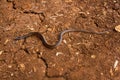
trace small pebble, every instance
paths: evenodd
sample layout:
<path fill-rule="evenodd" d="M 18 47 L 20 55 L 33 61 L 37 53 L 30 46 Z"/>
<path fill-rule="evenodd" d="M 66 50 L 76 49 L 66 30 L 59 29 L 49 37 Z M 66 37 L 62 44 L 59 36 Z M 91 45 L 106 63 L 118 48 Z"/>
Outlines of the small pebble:
<path fill-rule="evenodd" d="M 25 66 L 22 62 L 20 65 L 19 63 L 19 67 L 21 71 L 24 71 L 25 70 Z"/>
<path fill-rule="evenodd" d="M 32 26 L 28 25 L 27 24 L 27 28 L 32 31 L 35 30 Z"/>
<path fill-rule="evenodd" d="M 111 67 L 110 71 L 109 71 L 111 76 L 115 75 L 114 74 L 112 69 Z"/>
<path fill-rule="evenodd" d="M 12 65 L 8 65 L 8 68 L 12 68 Z"/>
<path fill-rule="evenodd" d="M 3 51 L 0 51 L 0 55 L 2 55 Z"/>
<path fill-rule="evenodd" d="M 113 69 L 114 67 L 115 71 L 118 70 L 118 62 L 120 61 L 116 60 L 114 63 Z"/>
<path fill-rule="evenodd" d="M 103 75 L 103 73 L 99 73 L 102 75 Z"/>
<path fill-rule="evenodd" d="M 11 76 L 14 76 L 13 72 L 12 74 L 11 72 Z"/>
<path fill-rule="evenodd" d="M 33 67 L 33 71 L 36 72 L 37 71 L 36 67 Z"/>
<path fill-rule="evenodd" d="M 67 42 L 64 38 L 63 42 L 66 44 Z"/>
<path fill-rule="evenodd" d="M 52 31 L 52 28 L 49 28 L 46 30 L 51 31 Z"/>
<path fill-rule="evenodd" d="M 44 26 L 47 28 L 50 26 L 46 25 Z"/>
<path fill-rule="evenodd" d="M 97 57 L 95 55 L 91 55 L 91 58 L 94 59 Z"/>
<path fill-rule="evenodd" d="M 77 55 L 80 53 L 78 52 L 74 53 Z"/>
<path fill-rule="evenodd" d="M 119 25 L 115 27 L 115 30 L 118 32 L 120 32 L 120 25 Z"/>
<path fill-rule="evenodd" d="M 112 2 L 116 3 L 118 1 L 115 0 Z"/>
<path fill-rule="evenodd" d="M 4 45 L 8 43 L 9 41 L 9 39 L 6 39 L 4 43 Z"/>
<path fill-rule="evenodd" d="M 57 52 L 56 55 L 57 56 L 64 53 L 60 52 Z"/>

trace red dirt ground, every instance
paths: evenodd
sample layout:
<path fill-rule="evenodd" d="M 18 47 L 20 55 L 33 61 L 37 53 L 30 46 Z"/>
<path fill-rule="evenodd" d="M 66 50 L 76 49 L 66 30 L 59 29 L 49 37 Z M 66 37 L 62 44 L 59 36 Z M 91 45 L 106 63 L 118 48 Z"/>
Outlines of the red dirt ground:
<path fill-rule="evenodd" d="M 115 26 L 120 25 L 120 0 L 0 0 L 0 80 L 120 80 L 120 33 L 114 30 Z M 46 48 L 42 45 L 41 41 L 34 37 L 28 38 L 25 43 L 24 40 L 14 41 L 13 39 L 18 36 L 26 34 L 30 32 L 41 32 L 45 37 L 50 44 L 54 44 L 57 40 L 57 37 L 60 32 L 67 29 L 79 29 L 99 32 L 104 31 L 109 31 L 109 33 L 101 35 L 81 33 L 79 32 L 67 33 L 63 36 L 63 40 L 61 44 L 56 48 L 52 50 Z"/>

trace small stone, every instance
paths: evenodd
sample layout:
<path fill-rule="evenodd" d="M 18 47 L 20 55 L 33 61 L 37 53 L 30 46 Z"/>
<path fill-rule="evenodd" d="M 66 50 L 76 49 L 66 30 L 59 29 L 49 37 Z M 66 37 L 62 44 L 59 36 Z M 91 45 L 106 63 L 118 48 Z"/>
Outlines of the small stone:
<path fill-rule="evenodd" d="M 35 30 L 32 26 L 28 25 L 27 24 L 27 28 L 32 31 Z"/>
<path fill-rule="evenodd" d="M 44 26 L 47 28 L 50 26 L 46 25 Z"/>
<path fill-rule="evenodd" d="M 110 75 L 113 76 L 114 74 L 112 68 L 110 70 Z"/>
<path fill-rule="evenodd" d="M 9 41 L 9 39 L 6 39 L 4 43 L 4 45 L 8 43 Z"/>
<path fill-rule="evenodd" d="M 28 28 L 32 31 L 35 29 L 33 28 Z"/>
<path fill-rule="evenodd" d="M 57 52 L 56 55 L 57 56 L 64 53 L 60 52 Z"/>
<path fill-rule="evenodd" d="M 20 65 L 19 63 L 19 67 L 21 71 L 24 71 L 25 70 L 25 66 L 22 62 Z"/>
<path fill-rule="evenodd" d="M 11 73 L 11 77 L 12 76 L 15 74 Z"/>
<path fill-rule="evenodd" d="M 12 65 L 8 65 L 8 68 L 12 68 Z"/>
<path fill-rule="evenodd" d="M 52 28 L 49 28 L 46 30 L 51 31 L 52 31 Z"/>
<path fill-rule="evenodd" d="M 78 52 L 74 53 L 77 55 L 80 53 Z"/>
<path fill-rule="evenodd" d="M 95 55 L 91 55 L 91 58 L 94 59 L 97 57 Z"/>
<path fill-rule="evenodd" d="M 36 72 L 37 71 L 36 67 L 33 67 L 33 71 Z"/>
<path fill-rule="evenodd" d="M 66 44 L 67 42 L 64 38 L 63 42 Z"/>
<path fill-rule="evenodd" d="M 115 69 L 116 72 L 118 69 L 118 65 L 119 61 L 117 60 L 115 60 L 113 68 Z"/>
<path fill-rule="evenodd" d="M 102 75 L 103 75 L 103 73 L 99 73 Z"/>
<path fill-rule="evenodd" d="M 3 51 L 0 51 L 0 55 L 2 55 Z"/>
<path fill-rule="evenodd" d="M 112 2 L 116 3 L 118 1 L 115 0 Z"/>
<path fill-rule="evenodd" d="M 115 30 L 118 32 L 120 32 L 120 25 L 119 25 L 115 27 Z"/>

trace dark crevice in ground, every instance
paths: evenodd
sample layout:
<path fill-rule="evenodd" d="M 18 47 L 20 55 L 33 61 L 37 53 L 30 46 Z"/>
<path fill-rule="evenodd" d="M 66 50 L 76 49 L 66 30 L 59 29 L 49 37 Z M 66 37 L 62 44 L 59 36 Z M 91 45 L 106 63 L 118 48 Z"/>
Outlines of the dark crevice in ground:
<path fill-rule="evenodd" d="M 28 11 L 23 11 L 23 13 L 28 14 L 34 14 L 39 16 L 39 18 L 41 21 L 42 23 L 45 19 L 45 14 L 42 12 L 37 12 L 30 10 Z"/>
<path fill-rule="evenodd" d="M 22 49 L 28 54 L 30 54 L 27 48 Z"/>
<path fill-rule="evenodd" d="M 46 60 L 42 57 L 39 58 L 44 62 L 44 63 L 46 67 L 46 70 L 48 68 L 48 64 Z"/>
<path fill-rule="evenodd" d="M 43 12 L 36 12 L 32 10 L 27 10 L 29 11 L 23 11 L 23 13 L 32 14 L 36 14 L 40 15 L 40 13 L 42 17 L 45 18 L 45 16 Z M 16 9 L 17 9 L 16 5 L 14 0 L 6 0 L 7 2 L 12 3 L 13 7 L 11 8 Z"/>
<path fill-rule="evenodd" d="M 15 9 L 16 9 L 14 0 L 7 0 L 7 2 L 11 2 L 12 4 L 12 8 Z"/>
<path fill-rule="evenodd" d="M 45 19 L 45 16 L 44 12 L 36 12 L 32 10 L 26 10 L 24 11 L 25 10 L 21 11 L 26 14 L 34 14 L 39 16 L 39 18 L 41 21 L 42 23 Z M 12 8 L 15 10 L 17 9 L 16 6 L 16 5 L 14 1 L 15 0 L 7 0 L 7 2 L 11 2 L 13 6 Z"/>
<path fill-rule="evenodd" d="M 44 16 L 43 12 L 37 12 L 30 10 L 29 11 L 25 11 L 22 13 L 31 14 L 40 14 Z"/>
<path fill-rule="evenodd" d="M 45 72 L 45 76 L 48 77 L 47 73 L 48 65 L 47 61 L 42 57 L 39 58 L 44 62 L 44 63 L 46 67 Z"/>
<path fill-rule="evenodd" d="M 45 76 L 48 78 L 64 78 L 66 80 L 64 76 L 66 75 L 60 75 L 56 76 L 58 75 L 54 76 L 50 76 L 48 75 L 48 71 L 47 70 L 49 65 L 48 64 L 46 60 L 47 59 L 45 59 L 42 57 L 40 57 L 40 58 L 44 63 L 46 67 Z"/>

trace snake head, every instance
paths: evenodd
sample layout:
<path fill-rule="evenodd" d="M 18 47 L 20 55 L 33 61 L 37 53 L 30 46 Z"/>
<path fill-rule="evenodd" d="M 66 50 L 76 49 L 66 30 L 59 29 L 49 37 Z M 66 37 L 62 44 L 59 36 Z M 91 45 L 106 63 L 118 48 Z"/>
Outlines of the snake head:
<path fill-rule="evenodd" d="M 15 38 L 13 39 L 16 40 L 26 39 L 26 36 L 19 36 Z"/>

